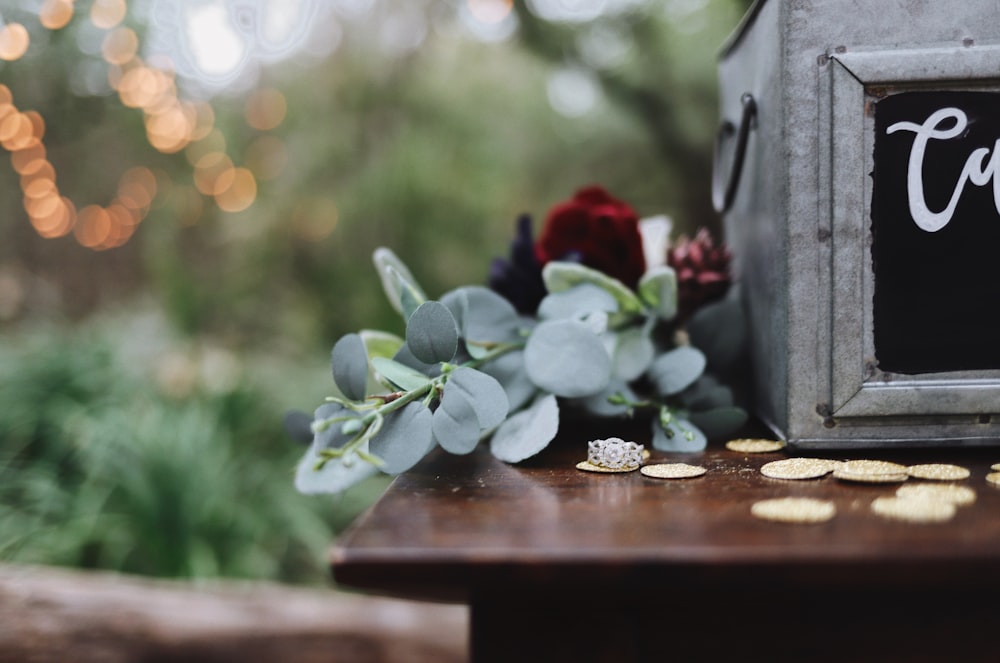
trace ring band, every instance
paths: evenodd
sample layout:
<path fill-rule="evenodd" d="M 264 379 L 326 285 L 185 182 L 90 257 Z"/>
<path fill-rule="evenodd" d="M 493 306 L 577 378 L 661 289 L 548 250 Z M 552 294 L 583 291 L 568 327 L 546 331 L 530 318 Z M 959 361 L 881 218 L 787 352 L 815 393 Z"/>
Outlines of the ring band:
<path fill-rule="evenodd" d="M 616 437 L 605 439 L 599 439 L 588 442 L 588 462 L 596 466 L 612 470 L 637 469 L 642 463 L 643 446 L 634 442 L 626 441 Z"/>

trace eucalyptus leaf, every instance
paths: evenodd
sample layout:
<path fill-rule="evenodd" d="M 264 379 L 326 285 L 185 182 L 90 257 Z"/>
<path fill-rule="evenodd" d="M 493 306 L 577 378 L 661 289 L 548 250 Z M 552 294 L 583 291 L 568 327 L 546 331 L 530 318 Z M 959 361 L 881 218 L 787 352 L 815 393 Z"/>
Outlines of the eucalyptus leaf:
<path fill-rule="evenodd" d="M 685 407 L 690 410 L 705 410 L 720 407 L 732 406 L 735 402 L 732 390 L 726 385 L 722 384 L 712 375 L 706 373 L 680 395 Z"/>
<path fill-rule="evenodd" d="M 676 272 L 671 267 L 664 265 L 649 270 L 641 277 L 638 288 L 638 295 L 642 302 L 660 318 L 666 320 L 671 320 L 676 316 L 678 304 L 678 292 Z"/>
<path fill-rule="evenodd" d="M 364 329 L 358 332 L 364 344 L 369 358 L 381 357 L 386 358 L 392 358 L 399 350 L 405 341 L 396 334 L 379 330 Z"/>
<path fill-rule="evenodd" d="M 611 375 L 611 360 L 600 338 L 581 322 L 570 320 L 556 320 L 541 322 L 533 331 L 526 344 L 524 358 L 528 376 L 538 387 L 555 395 L 572 398 L 588 396 L 598 393 L 607 386 Z"/>
<path fill-rule="evenodd" d="M 523 350 L 512 350 L 501 355 L 492 360 L 481 365 L 479 370 L 495 378 L 502 386 L 507 396 L 510 412 L 517 411 L 533 398 L 539 389 L 528 377 L 525 367 Z"/>
<path fill-rule="evenodd" d="M 373 261 L 390 305 L 406 319 L 412 311 L 405 312 L 402 301 L 403 292 L 410 299 L 409 306 L 415 309 L 414 302 L 418 305 L 427 299 L 423 291 L 419 286 L 408 268 L 391 249 L 380 247 L 373 252 Z"/>
<path fill-rule="evenodd" d="M 537 398 L 530 406 L 505 420 L 493 434 L 490 443 L 491 453 L 497 458 L 508 463 L 518 463 L 540 452 L 556 437 L 559 427 L 559 407 L 556 397 L 551 394 Z"/>
<path fill-rule="evenodd" d="M 294 484 L 299 493 L 308 494 L 339 493 L 377 473 L 377 468 L 353 455 L 346 459 L 328 459 L 321 469 L 317 470 L 316 466 L 321 460 L 319 452 L 323 447 L 314 442 L 299 463 L 296 469 Z M 367 445 L 361 445 L 362 452 L 367 451 Z"/>
<path fill-rule="evenodd" d="M 507 396 L 502 385 L 493 377 L 476 369 L 465 367 L 456 368 L 449 376 L 443 391 L 442 403 L 451 398 L 454 393 L 462 396 L 472 405 L 478 419 L 481 431 L 493 428 L 501 423 L 507 415 L 509 406 Z"/>
<path fill-rule="evenodd" d="M 426 301 L 418 307 L 408 319 L 406 327 L 406 345 L 417 359 L 428 364 L 452 361 L 458 349 L 459 334 L 455 318 L 445 305 L 437 301 Z"/>
<path fill-rule="evenodd" d="M 355 435 L 343 432 L 343 422 L 330 423 L 324 430 L 316 432 L 314 436 L 314 442 L 320 449 L 339 448 L 345 446 Z M 314 410 L 313 421 L 314 425 L 332 418 L 342 418 L 346 421 L 348 417 L 353 417 L 357 414 L 338 403 L 324 403 Z"/>
<path fill-rule="evenodd" d="M 344 396 L 353 401 L 361 401 L 365 400 L 368 377 L 368 356 L 365 344 L 360 335 L 355 333 L 350 333 L 341 337 L 334 346 L 331 352 L 331 362 L 334 381 Z"/>
<path fill-rule="evenodd" d="M 613 350 L 613 364 L 612 375 L 616 380 L 631 381 L 640 377 L 649 367 L 654 359 L 655 351 L 654 344 L 643 327 L 632 327 L 616 334 L 617 341 Z"/>
<path fill-rule="evenodd" d="M 690 453 L 704 450 L 707 445 L 707 438 L 696 426 L 686 419 L 675 417 L 665 428 L 657 418 L 652 423 L 653 438 L 652 443 L 654 448 L 660 451 Z"/>
<path fill-rule="evenodd" d="M 612 380 L 606 388 L 599 393 L 587 397 L 571 400 L 572 404 L 582 408 L 587 412 L 595 416 L 606 417 L 626 416 L 629 410 L 629 405 L 609 402 L 609 397 L 619 393 L 632 403 L 642 400 L 626 382 L 619 380 Z"/>
<path fill-rule="evenodd" d="M 553 261 L 546 264 L 542 271 L 543 280 L 549 293 L 559 293 L 583 283 L 589 283 L 597 286 L 612 295 L 618 303 L 618 310 L 625 314 L 639 314 L 642 310 L 642 305 L 637 295 L 620 281 L 609 276 L 599 271 L 577 263 Z"/>
<path fill-rule="evenodd" d="M 720 439 L 731 435 L 741 428 L 746 422 L 748 418 L 747 412 L 740 407 L 725 406 L 694 412 L 690 412 L 688 416 L 689 421 L 700 429 L 709 439 Z"/>
<path fill-rule="evenodd" d="M 441 446 L 450 453 L 457 454 L 467 454 L 474 450 L 481 437 L 481 429 L 475 407 L 462 393 L 453 391 L 450 395 L 446 392 L 442 398 L 441 402 L 433 414 L 432 427 L 434 437 Z"/>
<path fill-rule="evenodd" d="M 394 360 L 378 357 L 371 360 L 375 369 L 384 379 L 389 381 L 396 388 L 407 391 L 423 388 L 430 382 L 430 378 L 412 368 Z"/>
<path fill-rule="evenodd" d="M 579 319 L 588 314 L 599 311 L 606 313 L 616 312 L 619 307 L 617 300 L 606 290 L 592 283 L 582 283 L 560 292 L 551 293 L 544 297 L 538 308 L 538 316 L 542 319 L 559 319 L 568 318 Z"/>
<path fill-rule="evenodd" d="M 441 372 L 441 364 L 437 363 L 429 364 L 421 361 L 415 357 L 409 347 L 404 343 L 393 358 L 397 362 L 414 370 L 421 374 L 431 378 L 439 376 Z"/>
<path fill-rule="evenodd" d="M 449 292 L 441 298 L 441 303 L 448 307 L 459 324 L 460 334 L 465 340 L 466 349 L 473 358 L 481 358 L 497 344 L 506 343 L 515 343 L 520 341 L 519 333 L 520 319 L 516 310 L 508 300 L 490 289 L 482 286 L 466 286 Z"/>
<path fill-rule="evenodd" d="M 386 415 L 381 429 L 370 442 L 370 451 L 385 462 L 379 469 L 387 474 L 397 474 L 407 471 L 423 458 L 434 446 L 435 442 L 432 429 L 432 414 L 429 408 L 418 402 L 412 402 L 400 409 Z"/>
<path fill-rule="evenodd" d="M 740 300 L 738 287 L 733 285 L 724 299 L 704 305 L 693 314 L 686 325 L 691 343 L 699 348 L 704 352 L 713 371 L 727 372 L 734 368 L 745 356 L 748 336 L 747 327 L 748 323 Z"/>
<path fill-rule="evenodd" d="M 653 382 L 658 394 L 667 396 L 679 393 L 695 382 L 702 374 L 706 366 L 706 360 L 704 354 L 696 348 L 689 346 L 682 346 L 657 356 L 649 367 L 648 375 Z"/>

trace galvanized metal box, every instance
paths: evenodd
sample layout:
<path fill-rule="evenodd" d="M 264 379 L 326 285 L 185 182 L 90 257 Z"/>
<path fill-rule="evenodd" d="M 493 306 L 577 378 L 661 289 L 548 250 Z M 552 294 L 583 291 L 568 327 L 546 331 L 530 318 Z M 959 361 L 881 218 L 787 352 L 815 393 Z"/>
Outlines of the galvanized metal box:
<path fill-rule="evenodd" d="M 1000 438 L 1000 35 L 1000 3 L 996 0 L 758 0 L 724 49 L 719 64 L 722 125 L 716 150 L 715 201 L 723 219 L 749 323 L 756 413 L 779 435 L 802 448 L 996 444 Z"/>

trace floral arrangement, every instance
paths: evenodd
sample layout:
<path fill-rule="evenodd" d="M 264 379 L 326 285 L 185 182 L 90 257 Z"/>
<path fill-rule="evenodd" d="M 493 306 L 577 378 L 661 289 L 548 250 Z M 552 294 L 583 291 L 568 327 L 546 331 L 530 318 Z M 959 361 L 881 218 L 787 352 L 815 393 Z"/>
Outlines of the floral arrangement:
<path fill-rule="evenodd" d="M 528 214 L 519 219 L 509 258 L 493 260 L 488 285 L 463 286 L 430 300 L 410 271 L 390 249 L 378 248 L 372 258 L 391 306 L 403 316 L 404 335 L 367 329 L 341 337 L 332 348 L 332 377 L 340 394 L 329 398 L 312 413 L 293 411 L 285 418 L 288 433 L 310 446 L 296 471 L 296 487 L 303 493 L 338 492 L 379 471 L 391 474 L 406 472 L 437 446 L 453 454 L 468 454 L 486 440 L 494 457 L 514 464 L 540 453 L 556 437 L 562 416 L 633 417 L 648 412 L 654 450 L 689 453 L 705 448 L 709 438 L 728 436 L 747 420 L 731 387 L 718 377 L 731 372 L 742 357 L 744 323 L 729 273 L 730 254 L 704 231 L 669 246 L 670 222 L 664 215 L 641 220 L 633 209 L 598 186 L 589 186 L 551 209 L 536 242 Z"/>

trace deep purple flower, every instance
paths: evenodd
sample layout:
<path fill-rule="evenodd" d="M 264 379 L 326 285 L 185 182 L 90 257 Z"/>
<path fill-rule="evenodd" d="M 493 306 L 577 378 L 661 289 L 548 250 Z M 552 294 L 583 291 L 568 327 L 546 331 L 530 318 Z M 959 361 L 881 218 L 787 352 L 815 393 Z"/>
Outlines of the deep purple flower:
<path fill-rule="evenodd" d="M 491 288 L 509 300 L 519 312 L 530 315 L 534 313 L 546 292 L 541 273 L 541 267 L 535 255 L 531 216 L 524 214 L 518 218 L 515 238 L 510 242 L 510 259 L 496 258 L 491 263 L 488 283 Z"/>

